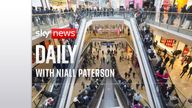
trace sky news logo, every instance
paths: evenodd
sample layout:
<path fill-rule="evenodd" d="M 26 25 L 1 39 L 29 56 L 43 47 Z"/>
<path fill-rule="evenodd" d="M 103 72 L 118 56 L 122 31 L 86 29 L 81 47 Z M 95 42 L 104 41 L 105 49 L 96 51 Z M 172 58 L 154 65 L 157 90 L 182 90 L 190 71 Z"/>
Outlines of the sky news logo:
<path fill-rule="evenodd" d="M 43 37 L 48 38 L 51 33 L 51 38 L 54 39 L 76 39 L 77 37 L 77 30 L 74 28 L 52 28 L 51 31 L 42 31 L 44 30 L 36 31 L 35 33 L 37 37 Z"/>

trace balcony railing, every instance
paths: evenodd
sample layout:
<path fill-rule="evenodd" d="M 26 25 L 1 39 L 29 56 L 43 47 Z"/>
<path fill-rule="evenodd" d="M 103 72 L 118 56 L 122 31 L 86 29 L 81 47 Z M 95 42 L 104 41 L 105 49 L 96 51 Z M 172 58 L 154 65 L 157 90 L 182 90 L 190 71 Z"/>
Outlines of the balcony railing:
<path fill-rule="evenodd" d="M 36 36 L 36 31 L 42 32 L 45 31 L 50 31 L 52 27 L 53 28 L 64 27 L 69 27 L 70 25 L 71 24 L 77 28 L 79 24 L 81 19 L 86 17 L 88 19 L 95 17 L 110 17 L 114 16 L 118 18 L 124 17 L 124 18 L 134 14 L 130 11 L 124 11 L 118 10 L 116 11 L 97 11 L 81 12 L 81 11 L 78 13 L 70 12 L 56 13 L 38 14 L 33 14 L 32 17 L 32 36 Z"/>
<path fill-rule="evenodd" d="M 145 21 L 145 22 L 153 24 L 157 26 L 163 27 L 167 29 L 173 30 L 184 34 L 192 36 L 192 13 L 185 13 L 169 12 L 158 12 L 150 11 L 146 11 L 144 12 L 139 16 L 138 17 L 139 21 Z"/>
<path fill-rule="evenodd" d="M 73 20 L 71 16 L 64 16 L 64 14 L 58 14 L 52 13 L 54 14 L 33 14 L 32 17 L 32 36 L 35 36 L 36 31 L 47 31 L 51 30 L 51 28 L 61 27 L 65 27 L 64 26 L 69 24 Z"/>

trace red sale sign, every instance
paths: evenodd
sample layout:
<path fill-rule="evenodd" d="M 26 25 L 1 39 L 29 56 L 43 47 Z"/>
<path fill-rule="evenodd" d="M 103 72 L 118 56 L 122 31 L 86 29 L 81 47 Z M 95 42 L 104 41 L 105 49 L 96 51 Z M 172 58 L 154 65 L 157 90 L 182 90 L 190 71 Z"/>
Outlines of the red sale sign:
<path fill-rule="evenodd" d="M 70 28 L 52 28 L 51 31 L 51 37 L 54 39 L 76 39 L 77 37 L 77 30 L 73 28 L 72 29 Z"/>
<path fill-rule="evenodd" d="M 174 41 L 174 39 L 167 39 L 165 45 L 169 47 L 173 47 Z"/>

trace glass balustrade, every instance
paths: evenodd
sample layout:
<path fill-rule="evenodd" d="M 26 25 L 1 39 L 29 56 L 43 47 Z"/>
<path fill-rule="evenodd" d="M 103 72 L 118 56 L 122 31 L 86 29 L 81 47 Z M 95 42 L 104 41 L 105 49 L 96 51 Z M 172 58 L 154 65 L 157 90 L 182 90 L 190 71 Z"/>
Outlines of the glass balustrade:
<path fill-rule="evenodd" d="M 178 32 L 183 33 L 188 35 L 192 35 L 192 13 L 184 13 L 168 12 L 158 12 L 150 11 L 146 11 L 141 14 L 138 19 L 142 20 L 148 23 L 154 24 L 158 26 L 163 27 L 167 29 L 173 30 Z"/>

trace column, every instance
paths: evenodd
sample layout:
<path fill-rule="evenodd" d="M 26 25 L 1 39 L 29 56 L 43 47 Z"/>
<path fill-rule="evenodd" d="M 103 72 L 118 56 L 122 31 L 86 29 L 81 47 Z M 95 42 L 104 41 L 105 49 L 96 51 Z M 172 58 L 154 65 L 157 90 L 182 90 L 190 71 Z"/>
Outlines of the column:
<path fill-rule="evenodd" d="M 125 0 L 125 8 L 129 8 L 129 1 L 131 0 Z"/>
<path fill-rule="evenodd" d="M 67 8 L 70 9 L 71 7 L 71 0 L 67 0 Z"/>
<path fill-rule="evenodd" d="M 46 4 L 45 0 L 41 0 L 42 6 L 44 8 L 48 7 L 46 5 Z"/>
<path fill-rule="evenodd" d="M 164 0 L 155 0 L 154 6 L 156 7 L 156 12 L 155 21 L 158 22 L 159 22 L 160 13 L 160 9 L 162 5 L 163 1 Z"/>
<path fill-rule="evenodd" d="M 109 0 L 109 7 L 112 7 L 112 0 Z"/>
<path fill-rule="evenodd" d="M 76 8 L 79 8 L 79 0 L 76 0 Z"/>
<path fill-rule="evenodd" d="M 66 0 L 66 8 L 69 9 L 68 0 Z"/>
<path fill-rule="evenodd" d="M 49 9 L 50 9 L 50 5 L 49 0 L 45 0 L 46 7 Z"/>

